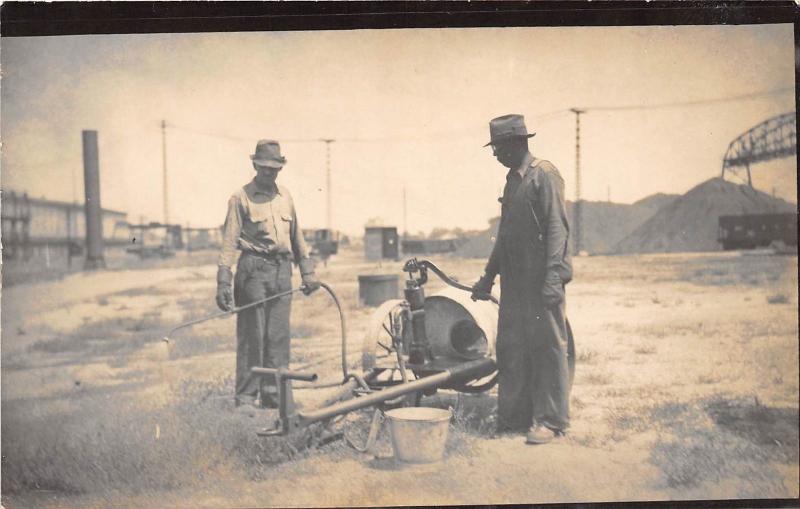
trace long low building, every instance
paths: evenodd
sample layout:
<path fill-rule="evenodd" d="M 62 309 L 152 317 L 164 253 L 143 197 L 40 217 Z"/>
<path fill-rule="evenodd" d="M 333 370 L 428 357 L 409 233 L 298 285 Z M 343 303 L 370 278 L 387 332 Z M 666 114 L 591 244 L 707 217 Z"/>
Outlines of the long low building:
<path fill-rule="evenodd" d="M 2 191 L 1 209 L 2 225 L 3 263 L 14 262 L 26 265 L 37 265 L 49 268 L 61 265 L 69 265 L 71 256 L 81 254 L 85 246 L 86 226 L 84 205 L 30 197 L 25 193 L 17 193 L 10 191 Z M 127 213 L 103 208 L 102 213 L 103 233 L 104 241 L 109 245 L 122 245 L 129 241 L 129 231 L 127 225 Z"/>

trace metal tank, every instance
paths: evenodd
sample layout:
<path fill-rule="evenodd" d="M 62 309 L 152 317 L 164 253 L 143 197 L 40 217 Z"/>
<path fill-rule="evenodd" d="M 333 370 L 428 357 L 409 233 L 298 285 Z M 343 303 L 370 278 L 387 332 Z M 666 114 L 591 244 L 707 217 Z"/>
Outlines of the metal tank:
<path fill-rule="evenodd" d="M 425 335 L 435 362 L 438 366 L 456 364 L 487 357 L 494 359 L 499 311 L 499 305 L 490 301 L 472 301 L 469 293 L 449 286 L 430 296 L 426 296 L 424 305 L 425 317 Z M 392 369 L 397 367 L 397 356 L 386 348 L 393 344 L 392 336 L 404 338 L 403 352 L 407 355 L 412 326 L 408 317 L 408 302 L 402 299 L 392 299 L 381 304 L 371 315 L 362 346 L 362 368 L 367 371 L 377 368 Z"/>
<path fill-rule="evenodd" d="M 461 360 L 473 360 L 485 357 L 494 358 L 499 310 L 499 305 L 489 301 L 473 301 L 468 293 L 451 287 L 447 287 L 426 299 L 425 304 L 425 325 L 427 338 L 433 354 L 435 358 L 443 357 Z"/>

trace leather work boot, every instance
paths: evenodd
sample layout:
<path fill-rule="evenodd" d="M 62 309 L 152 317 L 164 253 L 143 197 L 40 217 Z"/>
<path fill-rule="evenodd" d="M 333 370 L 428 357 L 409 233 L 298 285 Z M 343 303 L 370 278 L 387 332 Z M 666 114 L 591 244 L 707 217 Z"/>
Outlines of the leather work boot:
<path fill-rule="evenodd" d="M 502 426 L 498 426 L 493 430 L 491 434 L 491 438 L 498 438 L 505 437 L 513 435 L 522 435 L 526 433 L 526 428 L 515 428 Z"/>
<path fill-rule="evenodd" d="M 562 432 L 552 430 L 543 425 L 537 424 L 529 429 L 526 435 L 526 443 L 532 445 L 549 443 L 555 438 L 563 436 Z"/>

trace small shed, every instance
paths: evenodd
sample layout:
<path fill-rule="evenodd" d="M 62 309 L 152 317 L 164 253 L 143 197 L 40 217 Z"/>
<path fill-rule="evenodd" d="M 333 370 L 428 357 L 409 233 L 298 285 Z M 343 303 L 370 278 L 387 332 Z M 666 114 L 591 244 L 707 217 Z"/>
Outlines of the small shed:
<path fill-rule="evenodd" d="M 399 250 L 399 237 L 396 227 L 365 227 L 364 243 L 365 259 L 372 261 L 387 259 L 398 260 L 400 255 Z"/>

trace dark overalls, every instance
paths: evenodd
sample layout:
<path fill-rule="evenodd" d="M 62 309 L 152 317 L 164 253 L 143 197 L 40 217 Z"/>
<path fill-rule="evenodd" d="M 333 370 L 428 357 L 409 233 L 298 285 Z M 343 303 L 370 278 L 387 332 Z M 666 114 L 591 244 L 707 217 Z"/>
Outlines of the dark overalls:
<path fill-rule="evenodd" d="M 534 159 L 521 175 L 517 170 L 510 171 L 502 200 L 502 212 L 497 241 L 486 271 L 500 272 L 501 280 L 501 300 L 496 351 L 499 370 L 498 428 L 509 430 L 524 430 L 535 424 L 542 424 L 553 430 L 565 430 L 569 425 L 569 401 L 570 381 L 567 357 L 568 337 L 564 303 L 548 309 L 543 303 L 542 288 L 548 271 L 557 271 L 564 285 L 572 278 L 572 271 L 567 248 L 568 226 L 563 195 L 563 182 L 556 168 L 548 162 Z"/>

